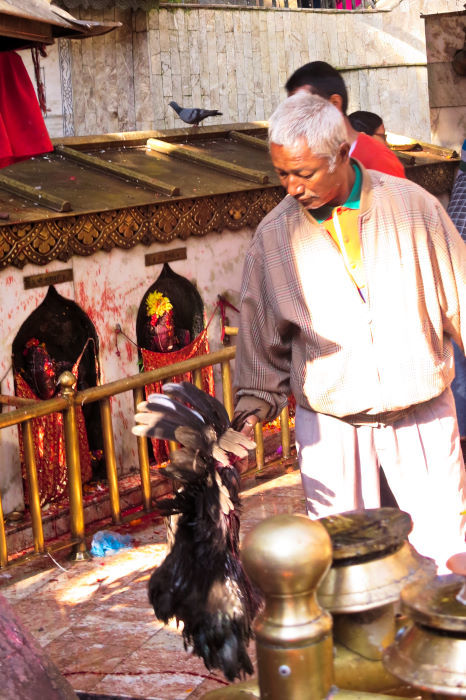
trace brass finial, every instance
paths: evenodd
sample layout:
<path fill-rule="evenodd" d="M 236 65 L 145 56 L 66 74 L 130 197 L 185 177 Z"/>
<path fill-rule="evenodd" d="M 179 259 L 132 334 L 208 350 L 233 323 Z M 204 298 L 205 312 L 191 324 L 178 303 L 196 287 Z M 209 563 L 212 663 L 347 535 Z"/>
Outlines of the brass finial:
<path fill-rule="evenodd" d="M 302 515 L 286 515 L 273 516 L 261 522 L 245 537 L 242 552 L 242 560 L 248 574 L 266 596 L 270 595 L 275 596 L 306 593 L 315 590 L 331 565 L 332 557 L 331 540 L 325 529 L 320 523 Z"/>
<path fill-rule="evenodd" d="M 61 389 L 61 393 L 69 393 L 73 392 L 74 387 L 76 384 L 76 377 L 69 371 L 64 371 L 60 376 L 58 380 Z"/>
<path fill-rule="evenodd" d="M 242 553 L 242 560 L 249 576 L 265 595 L 265 607 L 254 624 L 256 638 L 260 692 L 262 697 L 271 700 L 319 700 L 327 696 L 333 681 L 333 651 L 331 630 L 332 626 L 331 616 L 321 608 L 317 601 L 316 589 L 331 565 L 332 551 L 330 538 L 325 529 L 320 523 L 301 515 L 280 515 L 262 521 L 245 538 Z"/>

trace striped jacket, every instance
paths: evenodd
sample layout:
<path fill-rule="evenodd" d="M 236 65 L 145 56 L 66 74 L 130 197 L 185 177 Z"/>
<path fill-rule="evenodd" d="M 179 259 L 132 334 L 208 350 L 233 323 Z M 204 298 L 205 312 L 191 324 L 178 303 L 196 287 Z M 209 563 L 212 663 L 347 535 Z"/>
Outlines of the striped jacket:
<path fill-rule="evenodd" d="M 422 188 L 411 182 L 361 167 L 363 174 L 359 226 L 362 256 L 367 283 L 366 302 L 362 300 L 352 279 L 346 270 L 341 253 L 329 235 L 294 198 L 287 196 L 259 225 L 245 260 L 241 297 L 241 309 L 235 375 L 237 391 L 237 411 L 256 409 L 261 420 L 274 418 L 284 406 L 290 391 L 302 407 L 339 417 L 357 414 L 379 414 L 401 410 L 438 396 L 455 377 L 451 337 L 462 347 L 466 334 L 466 247 L 440 203 Z"/>

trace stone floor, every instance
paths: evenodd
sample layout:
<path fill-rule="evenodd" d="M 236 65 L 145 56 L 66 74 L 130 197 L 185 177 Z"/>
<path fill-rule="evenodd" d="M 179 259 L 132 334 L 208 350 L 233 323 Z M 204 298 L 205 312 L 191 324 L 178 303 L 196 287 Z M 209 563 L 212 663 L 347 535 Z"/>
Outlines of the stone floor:
<path fill-rule="evenodd" d="M 112 529 L 132 536 L 134 546 L 113 555 L 80 563 L 70 563 L 65 552 L 42 556 L 0 573 L 0 593 L 6 597 L 26 626 L 75 689 L 83 693 L 82 697 L 141 698 L 156 700 L 198 700 L 209 690 L 220 688 L 227 683 L 221 674 L 209 672 L 201 661 L 184 650 L 180 632 L 174 624 L 166 627 L 156 620 L 147 599 L 147 585 L 152 569 L 163 560 L 166 550 L 166 532 L 163 522 L 153 516 L 145 516 L 132 524 Z M 243 495 L 242 535 L 265 517 L 281 513 L 304 512 L 304 501 L 298 472 L 290 468 L 288 472 L 267 481 L 245 483 Z"/>

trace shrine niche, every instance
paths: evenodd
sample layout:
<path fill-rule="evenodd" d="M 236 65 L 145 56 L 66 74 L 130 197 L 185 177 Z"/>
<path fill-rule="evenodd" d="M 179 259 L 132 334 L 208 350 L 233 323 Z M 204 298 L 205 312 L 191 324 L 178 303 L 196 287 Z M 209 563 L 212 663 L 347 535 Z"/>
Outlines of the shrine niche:
<path fill-rule="evenodd" d="M 145 371 L 152 370 L 208 353 L 209 346 L 204 317 L 204 304 L 196 287 L 187 279 L 177 274 L 165 263 L 161 273 L 157 279 L 148 289 L 144 295 L 139 308 L 136 323 L 136 334 L 141 367 Z M 168 448 L 162 441 L 152 440 L 153 457 L 158 463 L 168 459 Z M 214 386 L 212 366 L 202 370 L 202 388 L 214 396 Z M 146 386 L 146 397 L 153 393 L 160 393 L 163 382 L 157 382 Z M 192 372 L 175 377 L 172 381 L 193 381 Z"/>
<path fill-rule="evenodd" d="M 139 347 L 156 352 L 173 352 L 191 343 L 204 329 L 204 305 L 201 297 L 195 286 L 184 277 L 175 273 L 166 262 L 159 277 L 148 289 L 142 299 L 138 312 L 136 324 L 137 343 Z M 149 313 L 148 304 L 153 299 L 154 303 L 153 310 L 159 311 L 160 315 Z M 157 301 L 156 294 L 160 294 L 160 311 L 156 309 Z M 164 296 L 172 308 L 164 310 L 167 303 L 161 300 Z"/>
<path fill-rule="evenodd" d="M 81 390 L 97 384 L 99 380 L 98 351 L 98 338 L 94 327 L 87 315 L 76 303 L 60 295 L 51 285 L 44 299 L 21 326 L 13 342 L 12 357 L 16 396 L 37 400 L 50 399 L 59 392 L 59 376 L 67 370 L 72 372 L 76 378 L 77 389 Z M 32 426 L 39 485 L 41 504 L 58 500 L 66 493 L 67 478 L 63 431 L 63 416 L 56 413 L 32 420 Z M 76 415 L 79 435 L 79 448 L 83 483 L 104 475 L 100 413 L 96 402 L 77 408 Z M 23 454 L 22 435 L 20 430 L 20 451 L 26 503 L 29 499 Z"/>

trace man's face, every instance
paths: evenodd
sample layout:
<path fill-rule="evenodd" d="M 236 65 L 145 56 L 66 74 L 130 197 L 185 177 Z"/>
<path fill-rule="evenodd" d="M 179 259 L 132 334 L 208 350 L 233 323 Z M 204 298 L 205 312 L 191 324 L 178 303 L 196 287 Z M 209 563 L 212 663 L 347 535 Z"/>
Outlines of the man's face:
<path fill-rule="evenodd" d="M 292 147 L 281 146 L 274 143 L 270 143 L 270 152 L 273 164 L 282 184 L 286 191 L 298 201 L 307 209 L 317 209 L 327 204 L 335 206 L 342 204 L 348 196 L 347 187 L 348 183 L 347 170 L 350 166 L 348 157 L 349 147 L 348 143 L 343 143 L 340 148 L 333 171 L 330 171 L 328 158 L 315 156 L 307 145 L 304 138 Z"/>
<path fill-rule="evenodd" d="M 384 144 L 385 145 L 387 145 L 387 138 L 384 124 L 383 123 L 373 132 L 372 137 L 378 140 Z"/>

